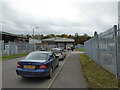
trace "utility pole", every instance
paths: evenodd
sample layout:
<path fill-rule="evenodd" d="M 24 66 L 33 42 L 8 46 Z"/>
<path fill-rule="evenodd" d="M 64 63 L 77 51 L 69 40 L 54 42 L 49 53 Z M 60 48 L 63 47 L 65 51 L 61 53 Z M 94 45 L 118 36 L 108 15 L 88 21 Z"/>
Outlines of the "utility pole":
<path fill-rule="evenodd" d="M 34 36 L 34 32 L 35 28 L 39 28 L 40 27 L 37 27 L 33 28 L 33 47 L 34 45 L 33 50 L 35 50 L 35 45 L 34 38 L 35 40 Z"/>
<path fill-rule="evenodd" d="M 34 39 L 34 27 L 33 30 L 33 50 L 35 50 Z"/>

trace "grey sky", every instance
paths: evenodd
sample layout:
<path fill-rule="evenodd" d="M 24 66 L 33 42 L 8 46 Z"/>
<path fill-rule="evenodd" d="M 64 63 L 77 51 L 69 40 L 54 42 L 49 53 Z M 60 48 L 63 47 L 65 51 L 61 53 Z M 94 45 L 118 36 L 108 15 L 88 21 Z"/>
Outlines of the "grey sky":
<path fill-rule="evenodd" d="M 2 14 L 0 14 L 0 25 L 2 25 L 2 27 L 0 27 L 0 31 L 1 30 L 12 33 L 19 34 L 32 34 L 32 29 L 37 26 L 38 27 L 40 28 L 36 29 L 35 30 L 35 34 L 52 34 L 50 33 L 57 34 L 63 34 L 61 33 L 70 34 L 78 33 L 81 35 L 85 33 L 86 33 L 89 35 L 93 35 L 94 31 L 96 31 L 99 33 L 105 31 L 110 28 L 114 25 L 118 23 L 118 3 L 116 3 L 120 0 L 110 0 L 109 2 L 104 0 L 103 1 L 99 0 L 89 0 L 89 2 L 86 0 L 5 0 L 0 2 L 0 12 L 2 12 Z"/>

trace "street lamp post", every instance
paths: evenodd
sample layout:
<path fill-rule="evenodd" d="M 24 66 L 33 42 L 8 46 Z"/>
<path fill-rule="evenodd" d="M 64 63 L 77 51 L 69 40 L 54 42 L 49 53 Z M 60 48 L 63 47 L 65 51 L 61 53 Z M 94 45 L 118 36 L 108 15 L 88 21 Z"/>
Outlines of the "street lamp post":
<path fill-rule="evenodd" d="M 33 28 L 33 47 L 34 45 L 33 50 L 35 50 L 35 46 L 34 37 L 34 30 L 35 28 Z M 37 28 L 39 27 L 35 27 Z"/>

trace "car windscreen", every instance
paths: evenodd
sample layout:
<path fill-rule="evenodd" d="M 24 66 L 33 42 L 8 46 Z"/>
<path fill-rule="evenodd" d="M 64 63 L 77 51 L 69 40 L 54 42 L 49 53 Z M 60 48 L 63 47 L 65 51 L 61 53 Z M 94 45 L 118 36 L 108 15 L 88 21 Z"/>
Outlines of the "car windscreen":
<path fill-rule="evenodd" d="M 30 60 L 46 60 L 48 56 L 48 54 L 46 53 L 31 53 L 25 57 L 25 59 Z"/>
<path fill-rule="evenodd" d="M 52 50 L 52 52 L 57 53 L 61 53 L 61 51 L 59 50 Z"/>

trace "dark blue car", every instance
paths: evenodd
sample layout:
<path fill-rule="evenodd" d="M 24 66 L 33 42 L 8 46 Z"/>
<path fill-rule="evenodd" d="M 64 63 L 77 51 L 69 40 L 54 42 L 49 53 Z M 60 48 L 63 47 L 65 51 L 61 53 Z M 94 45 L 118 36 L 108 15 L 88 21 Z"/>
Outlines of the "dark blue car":
<path fill-rule="evenodd" d="M 19 75 L 25 77 L 46 77 L 51 78 L 53 70 L 56 69 L 54 68 L 59 66 L 59 61 L 58 57 L 56 57 L 54 53 L 47 51 L 35 51 L 33 52 L 32 52 L 29 54 L 23 59 L 18 61 L 16 71 L 18 76 Z"/>

